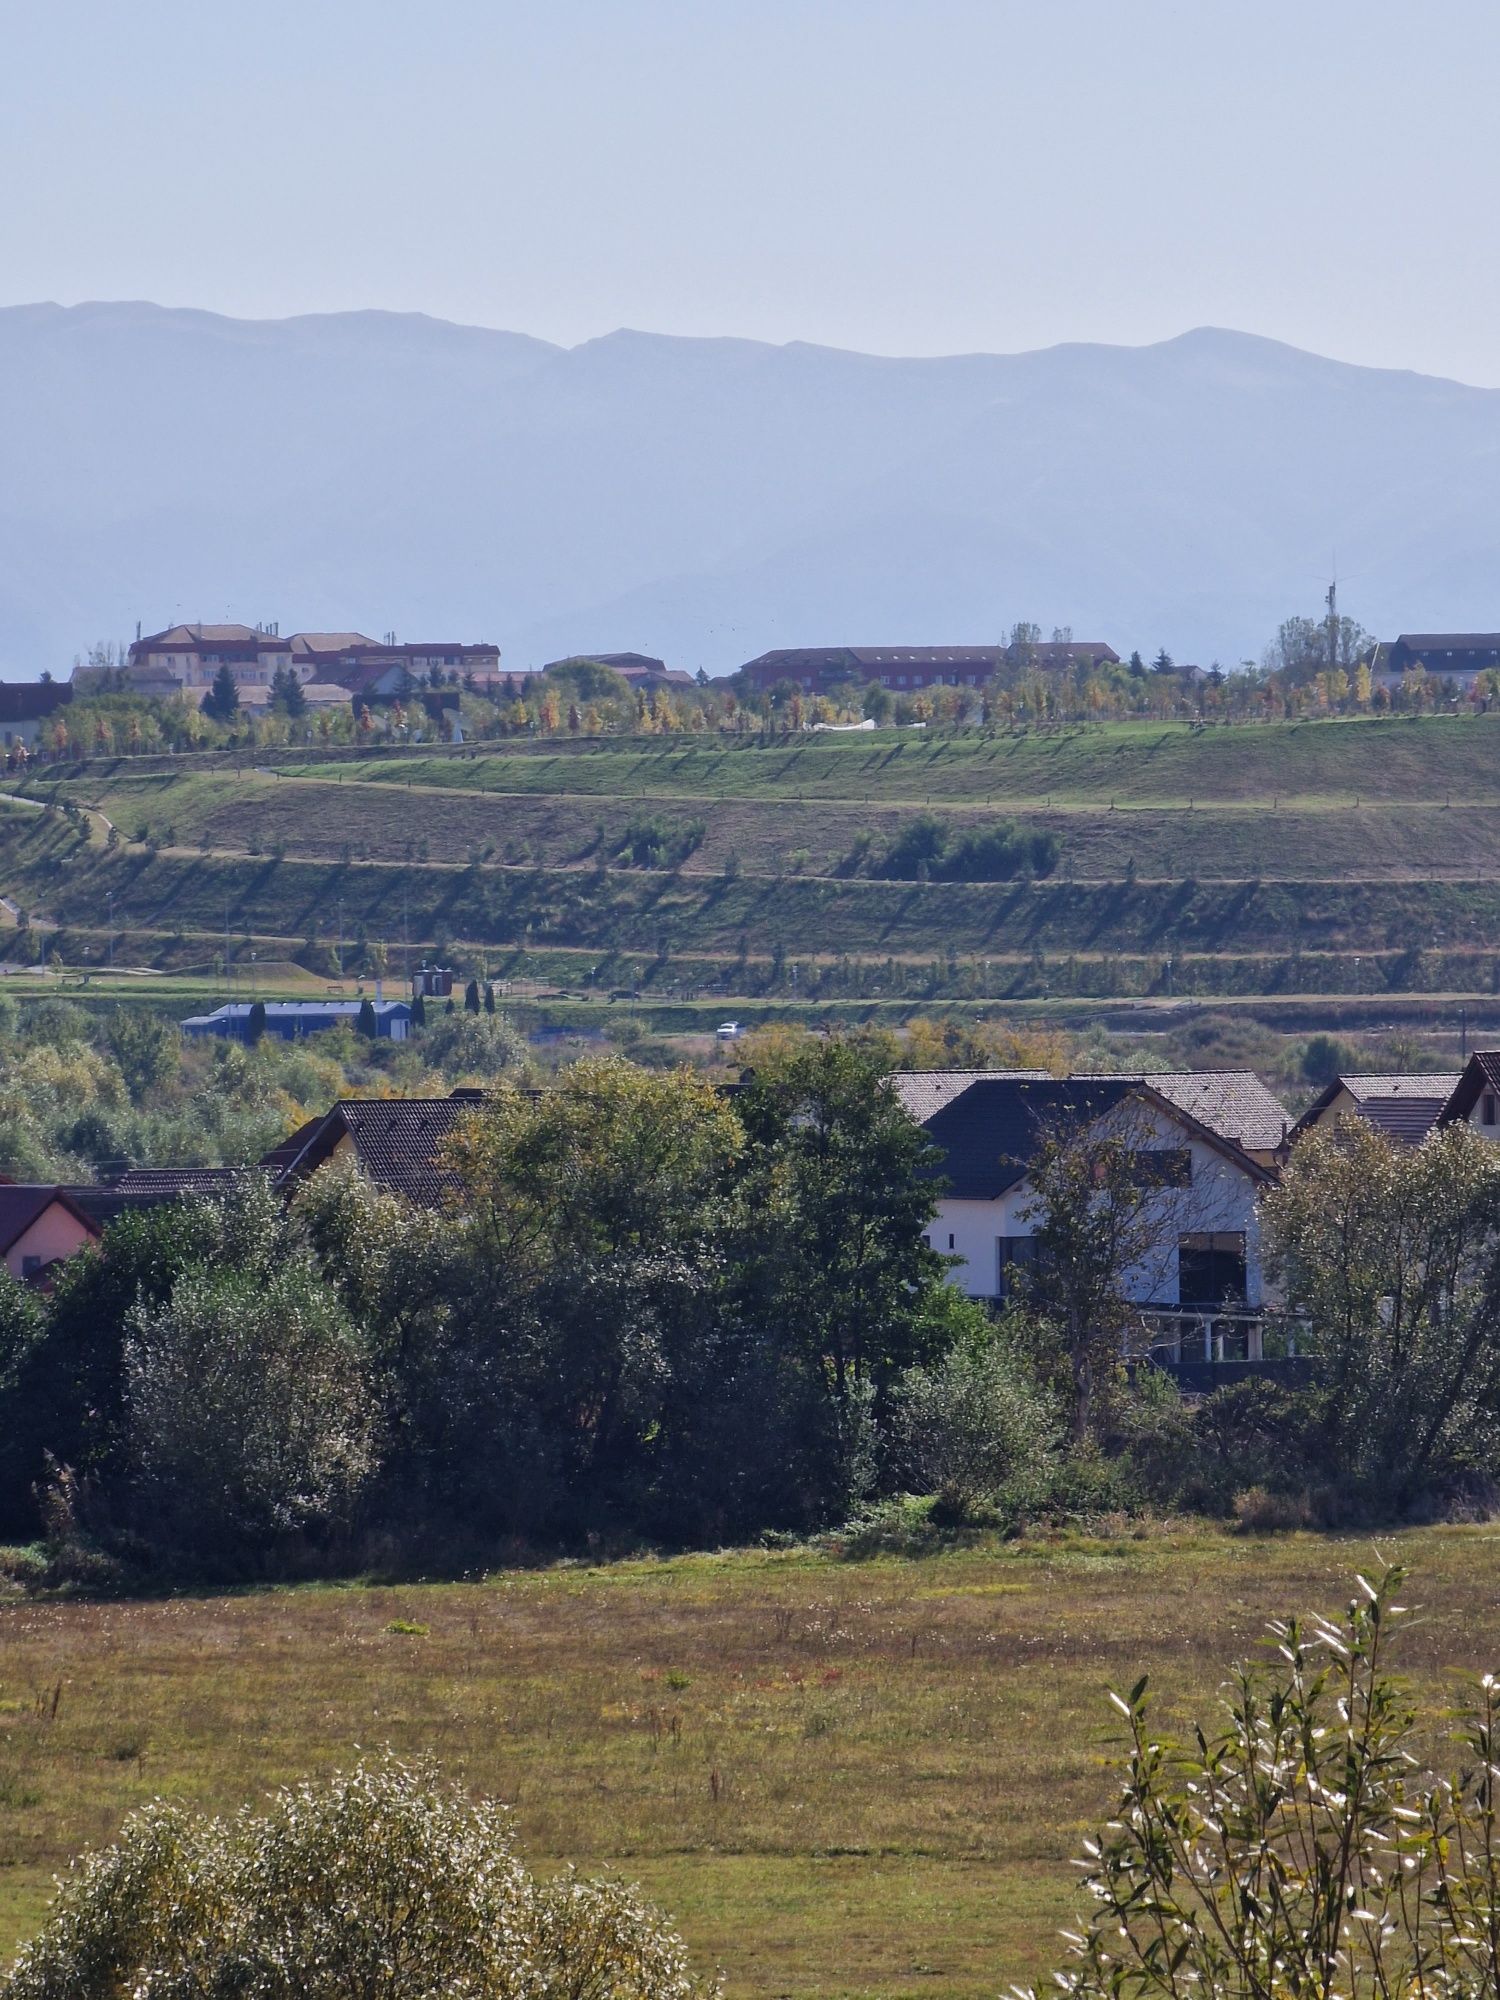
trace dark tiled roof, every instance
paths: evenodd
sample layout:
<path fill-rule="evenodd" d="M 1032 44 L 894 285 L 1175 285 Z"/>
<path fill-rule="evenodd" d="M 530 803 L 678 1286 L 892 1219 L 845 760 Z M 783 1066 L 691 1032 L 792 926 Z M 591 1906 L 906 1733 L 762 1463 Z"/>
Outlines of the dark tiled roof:
<path fill-rule="evenodd" d="M 1500 633 L 1468 633 L 1464 634 L 1400 634 L 1396 643 L 1412 650 L 1449 651 L 1500 651 Z"/>
<path fill-rule="evenodd" d="M 459 1189 L 457 1178 L 437 1167 L 437 1155 L 462 1119 L 475 1111 L 476 1098 L 455 1096 L 436 1099 L 343 1100 L 319 1121 L 298 1152 L 284 1167 L 282 1179 L 304 1177 L 325 1163 L 345 1135 L 351 1141 L 362 1175 L 376 1186 L 397 1193 L 422 1206 L 437 1207 Z"/>
<path fill-rule="evenodd" d="M 1409 1145 L 1418 1145 L 1437 1124 L 1447 1101 L 1446 1096 L 1437 1095 L 1429 1097 L 1370 1098 L 1359 1107 L 1359 1115 L 1391 1138 Z"/>
<path fill-rule="evenodd" d="M 1424 1073 L 1353 1073 L 1338 1075 L 1321 1093 L 1293 1128 L 1290 1137 L 1293 1142 L 1322 1120 L 1341 1095 L 1348 1095 L 1357 1114 L 1391 1137 L 1408 1144 L 1418 1144 L 1437 1123 L 1461 1078 L 1455 1072 Z"/>
<path fill-rule="evenodd" d="M 0 1185 L 0 1256 L 9 1251 L 28 1228 L 56 1202 L 60 1203 L 96 1235 L 99 1227 L 67 1188 L 54 1184 L 9 1183 Z"/>
<path fill-rule="evenodd" d="M 1189 1135 L 1214 1147 L 1258 1183 L 1271 1179 L 1269 1170 L 1251 1158 L 1234 1137 L 1219 1132 L 1156 1087 L 1157 1078 L 1077 1075 L 1061 1079 L 1017 1073 L 980 1073 L 920 1121 L 946 1157 L 934 1174 L 948 1182 L 947 1192 L 956 1199 L 991 1200 L 1023 1181 L 1047 1134 L 1087 1126 L 1132 1096 L 1161 1109 Z"/>
<path fill-rule="evenodd" d="M 955 1199 L 992 1200 L 1023 1180 L 1049 1129 L 1059 1129 L 1095 1120 L 1133 1094 L 1134 1085 L 1111 1079 L 1037 1079 L 981 1075 L 923 1122 L 929 1136 L 945 1155 L 935 1174 L 947 1182 L 946 1192 Z"/>
<path fill-rule="evenodd" d="M 1446 1103 L 1442 1109 L 1438 1123 L 1445 1124 L 1467 1120 L 1481 1094 L 1486 1091 L 1500 1095 L 1500 1051 L 1478 1051 L 1471 1056 L 1465 1069 L 1457 1079 Z"/>
<path fill-rule="evenodd" d="M 118 1176 L 110 1185 L 110 1192 L 133 1197 L 141 1196 L 167 1201 L 183 1194 L 209 1194 L 221 1192 L 233 1187 L 245 1170 L 240 1168 L 195 1166 L 179 1168 L 133 1168 Z"/>
<path fill-rule="evenodd" d="M 74 695 L 71 683 L 45 682 L 0 683 L 0 724 L 38 719 L 54 713 L 57 709 L 70 703 Z"/>

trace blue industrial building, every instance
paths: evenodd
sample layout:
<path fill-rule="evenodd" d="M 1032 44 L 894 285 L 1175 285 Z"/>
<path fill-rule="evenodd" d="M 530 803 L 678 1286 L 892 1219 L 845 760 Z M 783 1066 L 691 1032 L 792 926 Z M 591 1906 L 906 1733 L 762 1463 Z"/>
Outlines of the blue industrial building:
<path fill-rule="evenodd" d="M 356 1025 L 363 1001 L 274 1002 L 263 1002 L 265 1034 L 290 1041 L 348 1024 Z M 255 1003 L 237 1002 L 222 1005 L 209 1014 L 185 1018 L 180 1024 L 183 1034 L 195 1037 L 213 1035 L 246 1041 L 250 1014 Z M 412 1007 L 406 1001 L 373 1001 L 376 1037 L 400 1041 L 409 1037 Z"/>

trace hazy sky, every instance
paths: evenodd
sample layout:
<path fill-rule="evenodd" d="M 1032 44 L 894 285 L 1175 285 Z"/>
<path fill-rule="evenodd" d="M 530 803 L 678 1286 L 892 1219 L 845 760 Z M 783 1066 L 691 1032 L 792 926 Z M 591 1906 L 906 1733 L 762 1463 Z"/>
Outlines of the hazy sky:
<path fill-rule="evenodd" d="M 616 327 L 816 341 L 893 353 L 1008 350 L 1086 338 L 1141 343 L 1206 322 L 1257 331 L 1334 355 L 1500 384 L 1500 0 L 626 0 L 0 0 L 0 303 L 138 297 L 258 317 L 376 305 L 527 331 L 570 344 Z"/>

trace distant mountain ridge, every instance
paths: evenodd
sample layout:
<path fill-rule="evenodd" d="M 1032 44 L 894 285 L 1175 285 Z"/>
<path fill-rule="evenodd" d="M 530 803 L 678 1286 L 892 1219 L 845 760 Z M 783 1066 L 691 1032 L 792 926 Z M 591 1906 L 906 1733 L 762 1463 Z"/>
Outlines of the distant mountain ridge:
<path fill-rule="evenodd" d="M 618 332 L 571 349 L 510 333 L 379 311 L 250 322 L 141 302 L 0 309 L 0 674 L 62 672 L 89 643 L 200 616 L 497 642 L 515 667 L 572 652 L 631 648 L 718 673 L 774 645 L 992 642 L 1021 617 L 1204 663 L 1256 654 L 1285 614 L 1315 609 L 1336 552 L 1347 608 L 1378 632 L 1500 628 L 1500 391 L 1330 361 L 1254 336 L 1204 328 L 1144 349 L 1078 344 L 1010 356 L 886 359 L 810 346 Z"/>

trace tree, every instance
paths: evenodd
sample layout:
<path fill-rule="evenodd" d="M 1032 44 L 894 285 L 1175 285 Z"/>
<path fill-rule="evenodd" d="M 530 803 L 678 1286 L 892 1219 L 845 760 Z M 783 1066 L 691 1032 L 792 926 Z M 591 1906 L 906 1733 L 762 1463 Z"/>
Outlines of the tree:
<path fill-rule="evenodd" d="M 688 1069 L 657 1074 L 612 1057 L 585 1057 L 564 1071 L 552 1091 L 525 1094 L 504 1080 L 449 1144 L 447 1160 L 467 1190 L 474 1277 L 472 1321 L 498 1423 L 518 1454 L 498 1503 L 502 1509 L 552 1507 L 556 1519 L 596 1519 L 646 1482 L 676 1380 L 717 1312 L 731 1168 L 743 1140 L 732 1109 L 707 1079 Z M 497 1351 L 496 1301 L 503 1301 L 508 1322 Z"/>
<path fill-rule="evenodd" d="M 228 662 L 224 662 L 219 667 L 213 682 L 201 705 L 202 711 L 214 721 L 227 724 L 238 716 L 241 705 L 238 684 Z"/>
<path fill-rule="evenodd" d="M 934 1147 L 908 1115 L 886 1079 L 888 1050 L 881 1044 L 829 1039 L 797 1052 L 773 1075 L 760 1069 L 734 1100 L 749 1141 L 743 1176 L 747 1230 L 740 1267 L 748 1317 L 772 1328 L 827 1374 L 830 1387 L 840 1400 L 868 1383 L 878 1392 L 902 1370 L 927 1357 L 920 1333 L 924 1293 L 941 1279 L 942 1262 L 926 1241 L 925 1230 L 935 1212 Z"/>
<path fill-rule="evenodd" d="M 419 991 L 413 994 L 411 1005 L 411 1025 L 413 1029 L 425 1027 L 426 1023 L 426 1012 L 424 995 Z"/>
<path fill-rule="evenodd" d="M 577 2000 L 697 2000 L 682 1944 L 662 1917 L 621 1884 L 562 1876 L 539 1882 L 517 1860 L 508 1810 L 443 1783 L 431 1763 L 407 1764 L 389 1755 L 323 1781 L 273 1793 L 262 1811 L 218 1820 L 159 1800 L 129 1815 L 114 1846 L 84 1859 L 61 1888 L 39 1934 L 24 1947 L 6 1983 L 7 2000 L 116 2000 L 120 1995 L 243 1996 L 243 2000 L 424 2000 L 439 1993 L 475 2000 L 510 2000 L 523 1993 L 573 1996 Z"/>
<path fill-rule="evenodd" d="M 135 1514 L 148 1537 L 218 1569 L 233 1569 L 290 1536 L 322 1536 L 342 1524 L 377 1462 L 374 1403 L 354 1326 L 306 1257 L 294 1256 L 272 1268 L 194 1269 L 178 1279 L 165 1306 L 136 1308 L 128 1321 L 123 1356 Z"/>
<path fill-rule="evenodd" d="M 494 987 L 490 981 L 486 980 L 483 991 L 484 1001 L 484 1010 L 487 1016 L 493 1016 L 496 1011 Z"/>
<path fill-rule="evenodd" d="M 1448 1487 L 1491 1476 L 1500 1462 L 1500 1151 L 1463 1124 L 1444 1128 L 1413 1149 L 1394 1142 L 1362 1118 L 1311 1131 L 1297 1146 L 1279 1184 L 1264 1198 L 1263 1221 L 1268 1261 L 1284 1280 L 1290 1304 L 1307 1316 L 1308 1340 L 1321 1364 L 1317 1395 L 1321 1457 L 1353 1487 L 1383 1506 L 1408 1507 L 1435 1483 Z"/>
<path fill-rule="evenodd" d="M 1176 672 L 1176 664 L 1164 645 L 1151 663 L 1151 673 L 1166 676 Z"/>
<path fill-rule="evenodd" d="M 246 1042 L 252 1046 L 258 1044 L 265 1034 L 267 1022 L 265 1003 L 258 999 L 252 1002 L 246 1020 Z"/>
<path fill-rule="evenodd" d="M 1147 1103 L 1133 1094 L 1110 1101 L 1109 1086 L 1102 1086 L 1099 1107 L 1056 1120 L 1026 1170 L 1031 1199 L 1020 1215 L 1032 1224 L 1033 1259 L 1024 1300 L 1056 1345 L 1071 1389 L 1073 1434 L 1079 1442 L 1091 1431 L 1100 1380 L 1145 1350 L 1150 1340 L 1134 1301 L 1143 1281 L 1147 1298 L 1164 1296 L 1182 1227 L 1212 1230 L 1216 1223 L 1201 1194 L 1173 1178 L 1172 1166 L 1181 1155 L 1163 1144 Z"/>
<path fill-rule="evenodd" d="M 271 687 L 271 706 L 290 720 L 299 719 L 307 713 L 307 704 L 302 684 L 294 669 L 287 667 L 278 667 L 274 672 Z"/>
<path fill-rule="evenodd" d="M 378 1025 L 373 1003 L 369 996 L 365 995 L 361 999 L 356 1018 L 355 1028 L 358 1034 L 372 1041 L 378 1037 Z"/>
<path fill-rule="evenodd" d="M 106 1042 L 133 1098 L 138 1100 L 147 1089 L 164 1081 L 177 1071 L 181 1048 L 181 1035 L 176 1023 L 163 1015 L 122 1007 L 111 1016 L 106 1031 Z"/>
<path fill-rule="evenodd" d="M 1220 1996 L 1303 1996 L 1303 2000 L 1450 2000 L 1500 1991 L 1500 1820 L 1494 1774 L 1500 1754 L 1500 1683 L 1486 1675 L 1460 1729 L 1465 1768 L 1450 1779 L 1429 1777 L 1423 1759 L 1438 1717 L 1419 1723 L 1409 1695 L 1385 1664 L 1406 1615 L 1396 1600 L 1404 1573 L 1392 1567 L 1372 1583 L 1364 1578 L 1342 1618 L 1276 1622 L 1268 1664 L 1234 1670 L 1218 1722 L 1173 1741 L 1149 1714 L 1146 1680 L 1110 1698 L 1124 1721 L 1123 1783 L 1111 1822 L 1087 1845 L 1083 1883 L 1090 1905 L 1058 1985 L 1076 2000 L 1220 2000 Z"/>
<path fill-rule="evenodd" d="M 473 1014 L 479 1014 L 481 1007 L 479 985 L 476 979 L 470 978 L 465 989 L 464 1003 L 466 1012 Z"/>

